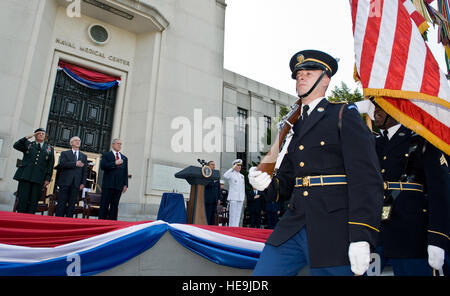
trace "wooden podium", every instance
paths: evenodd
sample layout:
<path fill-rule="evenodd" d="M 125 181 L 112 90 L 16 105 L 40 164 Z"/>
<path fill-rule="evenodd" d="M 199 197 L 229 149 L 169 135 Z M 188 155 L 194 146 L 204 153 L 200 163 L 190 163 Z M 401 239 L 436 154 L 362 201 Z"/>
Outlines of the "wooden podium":
<path fill-rule="evenodd" d="M 175 177 L 178 178 L 184 179 L 191 185 L 190 196 L 187 207 L 187 224 L 208 225 L 206 217 L 204 198 L 204 189 L 205 185 L 216 180 L 220 180 L 220 174 L 218 170 L 213 171 L 207 166 L 200 167 L 194 166 L 190 166 L 175 174 Z"/>

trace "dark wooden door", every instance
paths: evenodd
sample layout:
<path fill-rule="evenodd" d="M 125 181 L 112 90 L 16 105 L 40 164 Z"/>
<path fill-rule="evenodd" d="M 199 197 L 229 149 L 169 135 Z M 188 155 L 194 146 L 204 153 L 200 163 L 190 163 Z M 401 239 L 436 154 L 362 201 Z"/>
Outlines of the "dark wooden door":
<path fill-rule="evenodd" d="M 81 138 L 81 150 L 86 152 L 101 153 L 110 149 L 111 136 L 113 124 L 115 103 L 117 90 L 117 86 L 106 90 L 94 90 L 79 84 L 62 71 L 58 71 L 56 78 L 50 110 L 47 126 L 48 142 L 55 146 L 70 148 L 69 139 L 75 135 Z"/>

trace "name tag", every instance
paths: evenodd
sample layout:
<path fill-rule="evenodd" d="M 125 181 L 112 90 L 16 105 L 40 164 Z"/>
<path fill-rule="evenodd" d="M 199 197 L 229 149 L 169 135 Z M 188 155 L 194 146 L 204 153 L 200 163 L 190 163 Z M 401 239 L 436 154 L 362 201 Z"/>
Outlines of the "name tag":
<path fill-rule="evenodd" d="M 392 206 L 390 205 L 388 206 L 383 206 L 382 210 L 382 214 L 381 219 L 382 221 L 386 221 L 390 220 L 392 210 Z"/>

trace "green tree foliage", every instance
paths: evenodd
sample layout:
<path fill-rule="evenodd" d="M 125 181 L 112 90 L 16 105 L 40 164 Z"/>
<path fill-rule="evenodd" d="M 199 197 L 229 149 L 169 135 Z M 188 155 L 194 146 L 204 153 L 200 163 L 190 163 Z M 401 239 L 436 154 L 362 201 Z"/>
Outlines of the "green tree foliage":
<path fill-rule="evenodd" d="M 340 87 L 336 86 L 335 87 L 331 92 L 331 94 L 328 98 L 329 101 L 334 102 L 341 102 L 345 101 L 349 103 L 352 103 L 363 100 L 364 98 L 361 92 L 357 89 L 353 90 L 353 91 L 347 86 L 345 82 L 341 82 L 341 86 Z"/>

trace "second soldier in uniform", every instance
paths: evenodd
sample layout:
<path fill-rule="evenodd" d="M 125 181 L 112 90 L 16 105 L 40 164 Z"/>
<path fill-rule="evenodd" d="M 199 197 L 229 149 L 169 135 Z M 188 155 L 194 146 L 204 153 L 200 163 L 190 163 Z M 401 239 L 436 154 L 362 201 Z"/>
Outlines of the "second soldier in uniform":
<path fill-rule="evenodd" d="M 381 168 L 381 172 L 385 182 L 385 197 L 383 209 L 383 220 L 381 224 L 380 246 L 379 251 L 383 266 L 386 259 L 390 259 L 393 269 L 394 275 L 407 276 L 414 276 L 433 275 L 433 269 L 439 270 L 443 267 L 445 250 L 449 244 L 449 233 L 450 181 L 449 168 L 445 155 L 426 140 L 405 127 L 395 120 L 376 104 L 374 113 L 375 123 L 380 129 L 383 134 L 376 138 L 376 146 Z"/>

